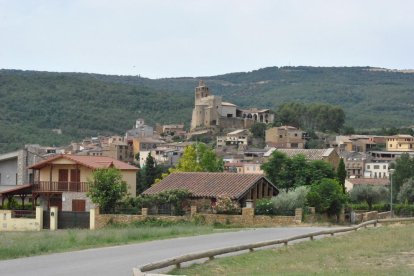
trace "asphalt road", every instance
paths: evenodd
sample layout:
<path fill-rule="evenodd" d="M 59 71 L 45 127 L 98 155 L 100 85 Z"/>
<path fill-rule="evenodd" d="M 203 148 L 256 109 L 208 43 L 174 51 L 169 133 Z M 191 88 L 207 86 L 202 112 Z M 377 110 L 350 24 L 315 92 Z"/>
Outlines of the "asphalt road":
<path fill-rule="evenodd" d="M 64 275 L 101 275 L 132 275 L 132 268 L 141 266 L 148 263 L 186 254 L 224 247 L 279 239 L 312 232 L 328 229 L 327 227 L 286 227 L 282 228 L 266 228 L 241 230 L 236 232 L 215 233 L 214 234 L 149 242 L 127 245 L 84 250 L 8 260 L 0 261 L 0 275 L 29 275 L 33 276 Z"/>

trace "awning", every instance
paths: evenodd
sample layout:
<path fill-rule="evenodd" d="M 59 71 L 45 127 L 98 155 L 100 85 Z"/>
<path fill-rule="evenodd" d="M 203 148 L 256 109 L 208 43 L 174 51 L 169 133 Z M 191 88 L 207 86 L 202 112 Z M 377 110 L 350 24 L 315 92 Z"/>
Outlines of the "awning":
<path fill-rule="evenodd" d="M 0 196 L 5 197 L 11 196 L 15 195 L 32 194 L 32 186 L 31 184 L 27 184 L 25 185 L 18 185 L 14 186 L 2 187 L 0 185 L 0 188 L 7 188 L 3 190 L 0 190 Z"/>

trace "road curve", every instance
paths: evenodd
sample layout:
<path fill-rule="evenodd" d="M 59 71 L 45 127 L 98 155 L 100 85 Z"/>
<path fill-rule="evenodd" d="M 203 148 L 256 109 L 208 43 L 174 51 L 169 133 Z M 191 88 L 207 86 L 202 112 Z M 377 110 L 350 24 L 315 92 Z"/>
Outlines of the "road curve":
<path fill-rule="evenodd" d="M 17 276 L 24 275 L 54 276 L 57 275 L 98 275 L 102 276 L 107 275 L 132 275 L 132 268 L 140 266 L 148 263 L 186 254 L 219 248 L 250 243 L 280 239 L 294 236 L 328 229 L 328 227 L 282 227 L 278 228 L 268 228 L 246 229 L 235 232 L 216 233 L 214 234 L 171 239 L 119 246 L 91 249 L 46 255 L 0 261 L 0 274 Z"/>

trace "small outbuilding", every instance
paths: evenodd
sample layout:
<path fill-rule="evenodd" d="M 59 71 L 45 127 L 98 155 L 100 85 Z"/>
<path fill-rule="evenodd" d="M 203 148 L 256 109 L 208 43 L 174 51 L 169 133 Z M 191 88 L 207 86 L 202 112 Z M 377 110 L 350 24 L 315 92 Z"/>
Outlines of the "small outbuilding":
<path fill-rule="evenodd" d="M 221 197 L 228 197 L 238 202 L 241 207 L 245 207 L 247 201 L 251 201 L 254 207 L 257 199 L 268 198 L 278 195 L 279 191 L 276 186 L 263 175 L 257 174 L 214 173 L 210 172 L 177 172 L 169 175 L 160 182 L 143 192 L 143 195 L 153 195 L 165 191 L 176 189 L 185 189 L 192 193 L 191 199 L 192 203 L 198 206 L 209 204 L 214 205 L 217 199 Z"/>

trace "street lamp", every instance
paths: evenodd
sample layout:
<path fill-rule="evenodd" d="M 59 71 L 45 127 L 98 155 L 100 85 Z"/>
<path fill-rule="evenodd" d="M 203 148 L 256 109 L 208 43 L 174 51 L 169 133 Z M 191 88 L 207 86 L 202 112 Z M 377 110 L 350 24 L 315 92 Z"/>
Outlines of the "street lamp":
<path fill-rule="evenodd" d="M 393 194 L 392 190 L 393 184 L 393 175 L 395 171 L 395 169 L 391 169 L 393 168 L 389 169 L 390 181 L 390 205 L 391 203 L 390 207 L 391 219 L 393 216 Z"/>

